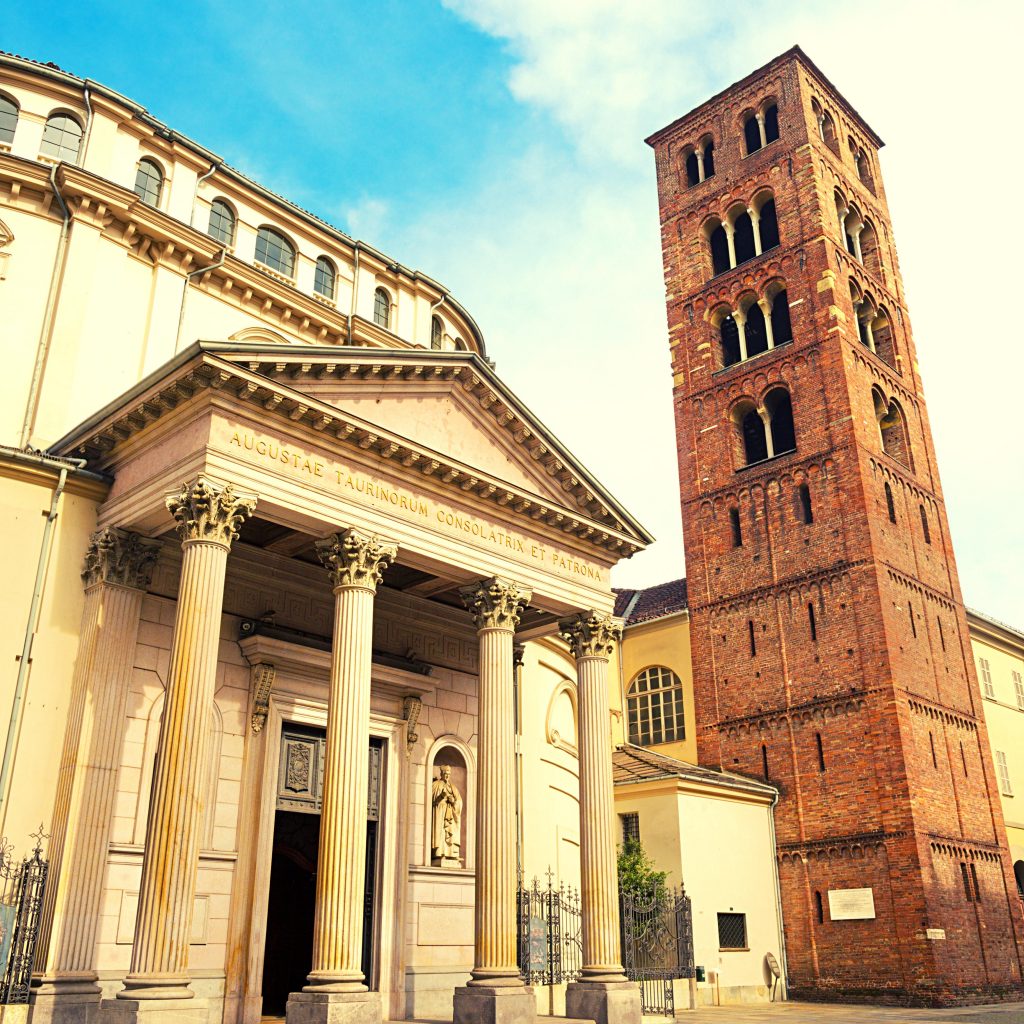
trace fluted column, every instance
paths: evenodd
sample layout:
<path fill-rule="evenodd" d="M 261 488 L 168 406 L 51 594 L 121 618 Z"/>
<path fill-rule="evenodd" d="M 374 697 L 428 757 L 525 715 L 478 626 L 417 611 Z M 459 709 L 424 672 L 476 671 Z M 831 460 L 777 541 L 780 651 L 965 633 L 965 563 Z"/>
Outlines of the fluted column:
<path fill-rule="evenodd" d="M 214 694 L 227 556 L 242 523 L 254 511 L 256 497 L 236 495 L 230 485 L 222 487 L 201 478 L 166 499 L 167 508 L 175 519 L 182 546 L 182 565 L 165 700 L 152 792 L 130 973 L 118 998 L 128 1000 L 172 1000 L 192 997 L 188 981 L 189 938 L 199 856 L 210 714 Z"/>
<path fill-rule="evenodd" d="M 592 1020 L 599 1024 L 639 1024 L 641 1011 L 638 987 L 626 979 L 621 962 L 615 819 L 611 761 L 608 690 L 608 661 L 615 644 L 621 639 L 621 624 L 592 610 L 560 621 L 560 634 L 568 643 L 577 664 L 579 720 L 582 946 L 581 981 L 567 986 L 566 1016 Z"/>
<path fill-rule="evenodd" d="M 39 982 L 32 990 L 33 1021 L 88 1021 L 94 1018 L 100 1000 L 94 954 L 115 789 L 125 725 L 125 710 L 143 596 L 148 587 L 161 544 L 121 529 L 107 528 L 92 535 L 82 574 L 86 593 L 79 652 L 76 660 L 53 818 L 49 876 L 37 950 Z"/>
<path fill-rule="evenodd" d="M 522 611 L 533 597 L 531 591 L 512 581 L 495 577 L 460 590 L 460 595 L 475 621 L 479 639 L 479 707 L 477 764 L 475 952 L 471 979 L 466 987 L 456 989 L 454 1001 L 454 1024 L 477 1024 L 489 1021 L 533 1021 L 537 1006 L 531 990 L 525 988 L 517 966 L 515 737 L 513 637 Z"/>

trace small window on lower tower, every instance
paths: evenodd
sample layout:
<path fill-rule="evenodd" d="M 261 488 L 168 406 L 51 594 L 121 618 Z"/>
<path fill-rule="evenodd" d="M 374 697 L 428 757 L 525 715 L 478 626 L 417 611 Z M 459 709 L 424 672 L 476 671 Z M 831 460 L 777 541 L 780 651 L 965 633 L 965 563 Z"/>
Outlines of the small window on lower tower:
<path fill-rule="evenodd" d="M 740 547 L 743 543 L 740 514 L 739 509 L 734 507 L 729 509 L 729 516 L 733 547 Z"/>
<path fill-rule="evenodd" d="M 639 844 L 640 838 L 639 817 L 638 813 L 624 813 L 619 816 L 622 828 L 622 832 L 623 848 L 633 843 Z"/>
<path fill-rule="evenodd" d="M 719 946 L 721 950 L 744 950 L 748 948 L 747 943 L 746 923 L 745 914 L 732 912 L 726 913 L 719 912 L 717 916 L 718 924 Z"/>
<path fill-rule="evenodd" d="M 812 501 L 809 487 L 806 483 L 799 486 L 798 493 L 802 520 L 805 524 L 809 524 L 813 523 L 813 514 Z"/>
<path fill-rule="evenodd" d="M 887 481 L 884 485 L 884 491 L 889 519 L 893 524 L 897 524 L 897 519 L 893 494 L 890 484 Z"/>

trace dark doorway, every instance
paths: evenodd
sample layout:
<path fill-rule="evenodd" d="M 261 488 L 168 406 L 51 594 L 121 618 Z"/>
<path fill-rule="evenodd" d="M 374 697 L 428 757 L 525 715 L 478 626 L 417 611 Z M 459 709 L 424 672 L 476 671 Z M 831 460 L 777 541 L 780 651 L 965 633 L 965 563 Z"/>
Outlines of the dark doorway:
<path fill-rule="evenodd" d="M 315 899 L 322 793 L 322 778 L 326 737 L 322 730 L 287 726 L 283 733 L 277 804 L 275 816 L 262 987 L 264 1017 L 284 1017 L 289 994 L 302 989 L 312 965 Z M 381 740 L 374 738 L 370 742 L 362 969 L 369 989 L 376 989 L 375 956 L 377 925 L 380 797 L 384 748 Z"/>

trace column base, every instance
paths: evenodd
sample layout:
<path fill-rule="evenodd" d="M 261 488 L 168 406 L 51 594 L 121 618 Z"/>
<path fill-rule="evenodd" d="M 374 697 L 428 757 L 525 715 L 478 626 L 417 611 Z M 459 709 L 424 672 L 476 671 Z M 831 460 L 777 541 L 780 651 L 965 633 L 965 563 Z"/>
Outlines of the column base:
<path fill-rule="evenodd" d="M 286 1010 L 286 1024 L 382 1024 L 382 1013 L 380 993 L 368 991 L 356 992 L 320 992 L 306 990 L 289 994 Z"/>
<path fill-rule="evenodd" d="M 155 1024 L 208 1024 L 209 1014 L 206 1000 L 193 998 L 183 999 L 130 999 L 117 998 L 102 1000 L 100 1020 L 101 1024 L 139 1024 L 143 1022 Z"/>
<path fill-rule="evenodd" d="M 537 1018 L 537 1003 L 532 988 L 517 985 L 505 987 L 467 986 L 455 988 L 453 1004 L 453 1024 L 534 1024 Z"/>
<path fill-rule="evenodd" d="M 626 981 L 616 982 L 581 981 L 569 983 L 566 989 L 566 1017 L 589 1020 L 599 1024 L 641 1024 L 641 1003 L 639 987 L 633 982 Z"/>
<path fill-rule="evenodd" d="M 30 993 L 30 1002 L 32 1010 L 32 1022 L 40 1024 L 95 1024 L 99 1019 L 102 991 L 93 972 L 78 975 L 44 976 L 38 987 L 33 987 Z"/>

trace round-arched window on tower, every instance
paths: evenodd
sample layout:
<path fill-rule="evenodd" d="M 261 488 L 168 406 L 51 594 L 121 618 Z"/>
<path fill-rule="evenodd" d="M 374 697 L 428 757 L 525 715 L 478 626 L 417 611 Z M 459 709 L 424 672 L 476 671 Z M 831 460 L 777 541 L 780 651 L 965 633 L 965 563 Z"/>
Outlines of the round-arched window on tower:
<path fill-rule="evenodd" d="M 628 737 L 631 743 L 643 746 L 685 739 L 684 695 L 682 681 L 672 670 L 664 666 L 651 666 L 638 673 L 628 686 L 627 697 Z"/>

